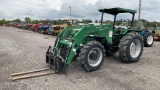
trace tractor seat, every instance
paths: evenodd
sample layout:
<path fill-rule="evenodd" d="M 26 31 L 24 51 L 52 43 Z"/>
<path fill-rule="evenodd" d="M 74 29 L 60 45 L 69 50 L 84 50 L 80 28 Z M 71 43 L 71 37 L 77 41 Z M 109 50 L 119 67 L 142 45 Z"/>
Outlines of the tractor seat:
<path fill-rule="evenodd" d="M 124 28 L 118 27 L 116 31 L 116 33 L 120 33 L 123 29 Z"/>
<path fill-rule="evenodd" d="M 112 35 L 115 36 L 119 36 L 121 32 L 123 29 L 124 28 L 118 27 L 116 30 L 115 28 L 116 32 L 116 33 Z"/>

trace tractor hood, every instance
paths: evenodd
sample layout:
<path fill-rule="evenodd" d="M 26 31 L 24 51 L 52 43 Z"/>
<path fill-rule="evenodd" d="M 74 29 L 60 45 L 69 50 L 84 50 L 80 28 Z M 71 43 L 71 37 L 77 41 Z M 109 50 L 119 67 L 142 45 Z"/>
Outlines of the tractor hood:
<path fill-rule="evenodd" d="M 66 43 L 69 43 L 71 43 L 80 41 L 84 40 L 85 42 L 85 38 L 88 37 L 101 37 L 108 38 L 109 43 L 110 42 L 112 41 L 111 39 L 111 35 L 109 38 L 109 31 L 113 32 L 112 31 L 113 25 L 109 24 L 103 25 L 96 25 L 90 24 L 88 25 L 81 25 L 73 26 L 69 26 L 66 28 L 58 35 L 60 42 L 63 41 L 63 45 L 64 44 L 71 45 L 69 44 Z"/>
<path fill-rule="evenodd" d="M 95 28 L 102 25 L 98 24 L 100 25 L 88 24 L 86 25 L 81 25 L 73 26 L 69 26 L 62 31 L 59 35 L 61 38 L 61 39 L 65 39 L 74 38 L 77 34 L 78 33 L 81 31 L 83 30 L 81 29 L 88 28 L 93 28 L 94 27 Z M 88 33 L 86 32 L 88 31 L 84 32 L 82 33 Z M 95 31 L 94 29 L 93 32 Z"/>

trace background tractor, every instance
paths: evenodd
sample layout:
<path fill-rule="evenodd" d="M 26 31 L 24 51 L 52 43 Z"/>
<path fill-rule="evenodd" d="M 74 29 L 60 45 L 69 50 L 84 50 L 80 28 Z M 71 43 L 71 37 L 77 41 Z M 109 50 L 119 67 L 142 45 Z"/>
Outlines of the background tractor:
<path fill-rule="evenodd" d="M 61 25 L 52 25 L 53 29 L 52 34 L 53 36 L 57 36 L 60 32 L 62 32 L 63 29 L 67 27 L 67 24 L 63 24 Z"/>
<path fill-rule="evenodd" d="M 66 28 L 58 35 L 53 48 L 50 45 L 46 53 L 46 63 L 48 63 L 53 70 L 54 68 L 57 73 L 66 73 L 67 68 L 70 63 L 74 60 L 80 60 L 80 65 L 84 70 L 89 72 L 92 71 L 98 70 L 102 64 L 105 56 L 109 56 L 112 55 L 117 52 L 119 53 L 119 58 L 120 58 L 122 62 L 130 63 L 137 62 L 140 58 L 142 54 L 143 48 L 143 40 L 141 34 L 142 31 L 138 30 L 132 29 L 134 18 L 136 11 L 134 10 L 119 8 L 112 8 L 108 9 L 102 9 L 98 10 L 102 13 L 101 21 L 101 25 L 85 25 L 69 26 Z M 132 16 L 131 28 L 115 28 L 116 16 L 120 13 L 130 13 Z M 113 24 L 103 24 L 103 16 L 105 13 L 110 14 L 114 16 L 114 20 Z"/>
<path fill-rule="evenodd" d="M 154 39 L 156 41 L 160 41 L 160 31 L 158 29 L 156 32 L 155 30 Z"/>
<path fill-rule="evenodd" d="M 152 32 L 154 35 L 154 40 L 156 41 L 160 41 L 160 31 L 158 25 L 156 23 L 156 29 L 153 30 L 152 28 Z"/>
<path fill-rule="evenodd" d="M 40 23 L 38 24 L 33 24 L 32 29 L 34 32 L 38 32 L 38 30 L 42 24 Z"/>
<path fill-rule="evenodd" d="M 41 25 L 39 28 L 39 32 L 43 34 L 47 34 L 47 30 L 49 27 L 49 25 Z"/>
<path fill-rule="evenodd" d="M 25 24 L 24 28 L 25 26 L 25 29 L 30 30 L 32 29 L 33 24 Z"/>
<path fill-rule="evenodd" d="M 154 36 L 152 32 L 149 32 L 148 27 L 146 27 L 142 32 L 141 34 L 143 37 L 144 46 L 149 47 L 151 47 L 153 45 L 154 41 Z"/>
<path fill-rule="evenodd" d="M 22 24 L 22 27 L 20 28 L 25 29 L 26 24 L 28 23 L 25 22 L 20 23 Z"/>
<path fill-rule="evenodd" d="M 48 20 L 44 20 L 42 25 L 38 27 L 40 28 L 39 29 L 38 32 L 44 34 L 51 34 L 51 31 L 53 30 L 47 31 L 49 30 L 51 25 Z"/>
<path fill-rule="evenodd" d="M 19 22 L 17 25 L 17 28 L 21 28 L 22 26 L 21 22 L 20 24 Z"/>

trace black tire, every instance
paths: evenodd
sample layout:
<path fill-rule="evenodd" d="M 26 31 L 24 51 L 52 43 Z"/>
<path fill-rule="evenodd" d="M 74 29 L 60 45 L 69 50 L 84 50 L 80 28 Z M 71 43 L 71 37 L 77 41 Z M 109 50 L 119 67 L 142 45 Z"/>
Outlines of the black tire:
<path fill-rule="evenodd" d="M 40 34 L 41 30 L 41 29 L 39 29 L 38 31 Z"/>
<path fill-rule="evenodd" d="M 41 30 L 40 33 L 43 34 L 44 34 L 44 30 Z"/>
<path fill-rule="evenodd" d="M 51 33 L 50 34 L 47 30 L 47 35 L 50 35 Z"/>
<path fill-rule="evenodd" d="M 128 63 L 130 63 L 137 62 L 140 58 L 142 54 L 143 50 L 143 43 L 142 38 L 140 34 L 136 32 L 131 32 L 129 33 L 122 38 L 119 45 L 119 52 L 118 50 L 119 54 L 119 58 L 120 56 L 121 61 Z M 137 55 L 133 56 L 131 53 L 131 46 L 133 43 L 134 41 L 134 45 L 139 44 L 138 48 L 134 49 L 137 51 L 139 49 L 138 53 L 137 52 L 135 53 L 134 51 L 134 54 L 138 54 Z"/>
<path fill-rule="evenodd" d="M 154 37 L 153 34 L 151 32 L 148 32 L 143 36 L 143 42 L 145 47 L 151 47 L 153 44 L 154 43 Z M 150 38 L 150 39 L 149 38 Z M 150 41 L 149 41 L 150 40 Z"/>
<path fill-rule="evenodd" d="M 54 36 L 54 32 L 52 30 L 52 36 Z"/>
<path fill-rule="evenodd" d="M 104 52 L 105 54 L 104 48 L 101 43 L 100 43 L 97 41 L 92 41 L 88 42 L 88 43 L 84 45 L 79 54 L 78 60 L 82 61 L 81 62 L 81 66 L 84 70 L 89 72 L 94 71 L 99 69 L 102 64 L 104 60 Z M 96 58 L 96 62 L 97 61 L 95 65 L 92 64 L 91 66 L 91 62 L 89 64 L 89 57 L 90 59 L 92 62 L 93 60 L 92 61 L 91 58 L 93 59 L 93 58 L 95 59 Z M 93 50 L 95 49 L 94 53 L 95 54 L 91 55 L 93 53 L 89 53 Z M 99 53 L 95 53 L 96 50 L 96 48 Z M 96 56 L 94 55 L 98 55 L 100 56 Z M 95 58 L 94 57 L 94 56 L 96 57 Z"/>

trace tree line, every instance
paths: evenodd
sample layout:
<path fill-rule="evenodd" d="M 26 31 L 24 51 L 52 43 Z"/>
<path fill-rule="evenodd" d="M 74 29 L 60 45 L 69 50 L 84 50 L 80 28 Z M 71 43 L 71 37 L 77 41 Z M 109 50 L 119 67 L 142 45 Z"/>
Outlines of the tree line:
<path fill-rule="evenodd" d="M 160 23 L 155 21 L 153 21 L 151 22 L 144 19 L 141 19 L 142 22 L 145 27 L 153 27 L 160 26 Z M 44 20 L 31 20 L 31 18 L 29 17 L 27 17 L 23 20 L 27 23 L 31 23 L 34 24 L 43 23 Z M 18 23 L 23 22 L 18 18 L 14 20 L 8 20 L 4 19 L 0 20 L 0 25 L 5 24 L 7 24 L 11 22 L 17 22 Z M 92 23 L 99 23 L 101 22 L 97 20 L 93 21 L 90 19 L 83 19 L 80 21 L 81 20 L 77 20 L 77 23 L 87 23 L 85 24 Z M 116 21 L 116 25 L 120 25 L 124 22 L 132 23 L 131 22 L 130 20 L 123 20 L 121 19 Z M 60 20 L 56 20 L 56 23 L 58 24 L 69 23 L 65 21 L 58 19 Z M 103 23 L 110 24 L 108 23 L 112 24 L 114 22 L 110 20 L 105 20 L 107 21 L 103 21 Z M 137 24 L 138 20 L 134 20 L 133 26 L 135 26 Z M 52 23 L 55 23 L 55 20 L 48 20 Z"/>

